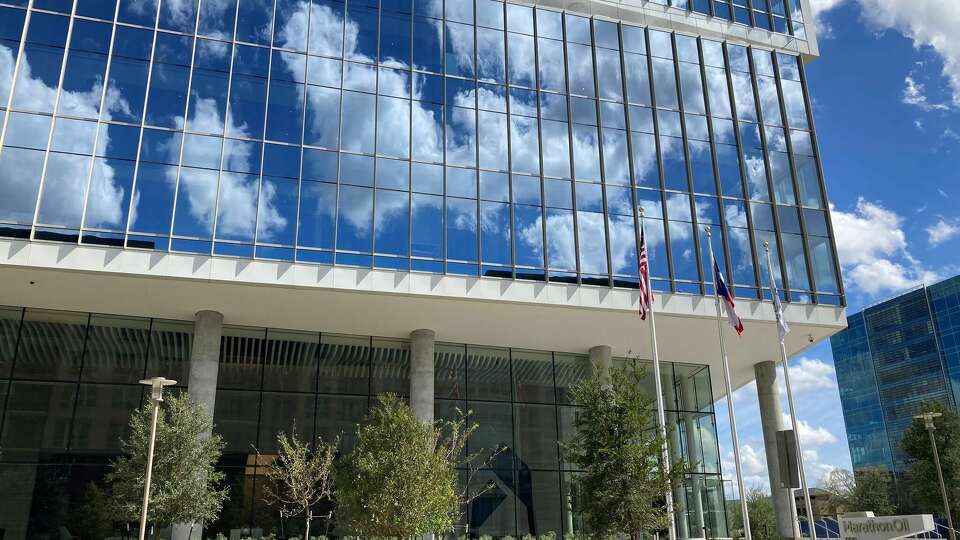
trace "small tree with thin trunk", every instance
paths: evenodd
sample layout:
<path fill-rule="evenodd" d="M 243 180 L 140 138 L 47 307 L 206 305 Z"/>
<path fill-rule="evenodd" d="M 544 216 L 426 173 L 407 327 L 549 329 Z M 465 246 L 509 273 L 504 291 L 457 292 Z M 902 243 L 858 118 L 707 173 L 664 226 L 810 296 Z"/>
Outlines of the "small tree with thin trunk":
<path fill-rule="evenodd" d="M 657 426 L 654 397 L 644 390 L 645 371 L 634 364 L 624 368 L 611 370 L 609 381 L 602 380 L 598 373 L 577 385 L 570 391 L 578 407 L 575 423 L 577 434 L 572 443 L 564 445 L 570 460 L 584 471 L 576 480 L 577 493 L 576 509 L 583 514 L 589 533 L 595 538 L 606 538 L 620 534 L 635 538 L 668 528 L 672 517 L 666 511 L 665 494 L 682 480 L 686 468 L 682 461 L 671 463 L 669 476 L 663 473 L 662 452 L 663 439 Z"/>
<path fill-rule="evenodd" d="M 310 529 L 315 505 L 325 500 L 331 500 L 333 493 L 333 465 L 339 443 L 339 438 L 332 443 L 326 443 L 318 437 L 313 449 L 304 441 L 299 438 L 295 431 L 288 437 L 283 431 L 277 435 L 278 454 L 268 468 L 265 494 L 268 504 L 279 506 L 281 517 L 286 518 L 303 515 L 305 519 L 304 540 L 310 540 Z"/>
<path fill-rule="evenodd" d="M 215 468 L 225 443 L 220 435 L 206 436 L 211 432 L 213 424 L 211 416 L 185 394 L 165 398 L 158 416 L 148 515 L 148 522 L 159 528 L 177 523 L 208 523 L 217 518 L 227 494 L 227 489 L 220 487 L 224 474 Z M 106 478 L 110 491 L 109 506 L 117 519 L 129 522 L 139 521 L 143 501 L 144 481 L 152 415 L 152 404 L 147 400 L 142 407 L 133 412 L 130 419 L 128 439 L 120 441 L 123 454 L 113 462 L 113 468 Z"/>
<path fill-rule="evenodd" d="M 406 539 L 429 533 L 442 535 L 453 531 L 465 505 L 486 490 L 458 491 L 458 467 L 467 467 L 468 478 L 492 459 L 481 450 L 468 455 L 465 450 L 467 440 L 477 428 L 476 424 L 468 425 L 465 414 L 452 421 L 439 421 L 432 425 L 418 420 L 405 402 L 393 394 L 382 395 L 357 432 L 357 446 L 335 468 L 337 519 L 351 534 L 366 537 Z"/>

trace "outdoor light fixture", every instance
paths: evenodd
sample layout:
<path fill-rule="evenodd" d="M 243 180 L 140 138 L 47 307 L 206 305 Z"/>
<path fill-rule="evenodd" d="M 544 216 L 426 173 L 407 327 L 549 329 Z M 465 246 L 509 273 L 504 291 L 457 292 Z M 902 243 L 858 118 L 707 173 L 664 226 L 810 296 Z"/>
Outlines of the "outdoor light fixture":
<path fill-rule="evenodd" d="M 934 412 L 927 412 L 913 417 L 924 422 L 924 426 L 928 432 L 932 448 L 934 461 L 937 473 L 946 516 L 948 524 L 948 529 L 950 540 L 957 540 L 944 481 L 934 433 L 935 429 L 934 419 L 942 416 L 942 413 Z"/>
<path fill-rule="evenodd" d="M 162 393 L 164 387 L 176 384 L 175 380 L 167 379 L 163 377 L 154 377 L 149 379 L 140 380 L 139 383 L 151 387 L 152 418 L 145 477 L 144 496 L 141 514 L 139 532 L 139 540 L 144 540 L 145 536 L 147 516 L 154 450 L 158 416 L 160 404 L 163 400 Z"/>

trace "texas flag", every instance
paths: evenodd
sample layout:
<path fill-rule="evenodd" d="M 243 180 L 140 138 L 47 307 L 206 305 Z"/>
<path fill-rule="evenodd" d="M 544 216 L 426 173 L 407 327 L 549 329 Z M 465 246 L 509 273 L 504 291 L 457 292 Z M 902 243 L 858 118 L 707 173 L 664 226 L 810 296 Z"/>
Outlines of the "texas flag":
<path fill-rule="evenodd" d="M 737 331 L 738 335 L 742 335 L 744 328 L 742 321 L 736 312 L 734 298 L 724 280 L 716 260 L 713 263 L 716 292 L 718 298 L 723 300 L 724 306 L 730 325 Z"/>

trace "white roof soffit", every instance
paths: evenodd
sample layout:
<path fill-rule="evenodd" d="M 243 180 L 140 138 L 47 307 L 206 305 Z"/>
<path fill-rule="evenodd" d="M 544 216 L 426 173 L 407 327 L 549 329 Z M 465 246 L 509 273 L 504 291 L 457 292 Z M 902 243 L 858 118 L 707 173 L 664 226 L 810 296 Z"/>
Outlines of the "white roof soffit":
<path fill-rule="evenodd" d="M 114 248 L 0 240 L 0 304 L 5 305 L 184 320 L 192 320 L 197 310 L 221 311 L 227 324 L 402 338 L 417 328 L 434 328 L 440 341 L 580 353 L 596 345 L 611 345 L 615 356 L 651 357 L 648 325 L 637 317 L 638 291 L 628 289 L 340 267 L 118 249 Z M 660 293 L 655 302 L 659 350 L 661 360 L 710 365 L 715 396 L 723 395 L 715 301 L 712 297 Z M 780 359 L 771 303 L 739 300 L 737 307 L 747 329 L 740 339 L 723 321 L 734 388 L 752 381 L 754 363 Z M 792 329 L 786 344 L 789 355 L 796 354 L 846 327 L 844 307 L 787 304 L 784 314 Z"/>

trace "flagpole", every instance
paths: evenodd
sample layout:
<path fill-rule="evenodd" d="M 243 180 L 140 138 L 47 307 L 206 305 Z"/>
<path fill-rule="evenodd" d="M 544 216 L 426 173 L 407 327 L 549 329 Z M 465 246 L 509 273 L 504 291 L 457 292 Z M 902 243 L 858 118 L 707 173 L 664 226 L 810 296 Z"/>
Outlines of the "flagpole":
<path fill-rule="evenodd" d="M 719 340 L 727 401 L 729 420 L 731 431 L 737 481 L 740 498 L 741 511 L 743 518 L 744 534 L 745 540 L 752 540 L 745 488 L 743 478 L 738 434 L 736 424 L 736 416 L 733 401 L 731 379 L 729 365 L 725 348 L 725 342 L 719 294 L 716 287 L 716 279 L 714 279 L 714 291 Z M 706 225 L 705 229 L 711 258 L 711 272 L 715 263 L 712 245 L 711 227 Z"/>
<path fill-rule="evenodd" d="M 656 402 L 658 421 L 662 441 L 661 450 L 663 465 L 663 470 L 668 480 L 668 488 L 665 494 L 666 509 L 670 520 L 668 532 L 669 540 L 676 540 L 676 517 L 674 513 L 674 506 L 670 461 L 667 440 L 665 411 L 657 339 L 656 333 L 655 312 L 652 301 L 648 301 L 648 310 L 650 317 L 650 333 L 653 368 L 655 383 Z M 641 238 L 645 239 L 644 218 L 644 209 L 640 207 L 639 212 L 640 216 Z M 648 271 L 646 277 L 640 276 L 647 281 L 645 289 L 649 299 L 653 296 Z"/>
<path fill-rule="evenodd" d="M 801 486 L 804 494 L 804 500 L 811 540 L 817 540 L 815 528 L 816 524 L 806 476 L 802 446 L 798 424 L 789 371 L 789 363 L 784 341 L 780 338 L 779 343 L 789 410 L 790 410 L 792 428 L 795 434 L 797 458 L 800 469 Z M 769 278 L 771 282 L 771 294 L 778 294 L 776 287 L 768 240 L 764 242 L 765 255 L 769 271 Z M 778 324 L 782 313 L 778 313 Z M 775 311 L 778 311 L 775 300 Z M 791 489 L 791 499 L 793 497 Z"/>

